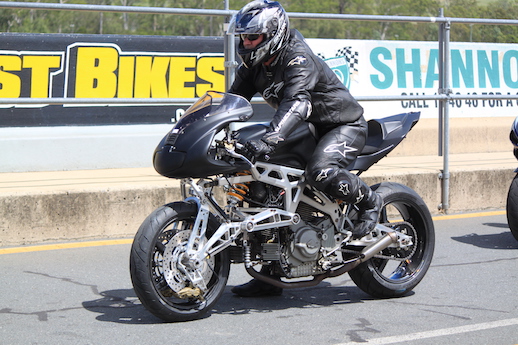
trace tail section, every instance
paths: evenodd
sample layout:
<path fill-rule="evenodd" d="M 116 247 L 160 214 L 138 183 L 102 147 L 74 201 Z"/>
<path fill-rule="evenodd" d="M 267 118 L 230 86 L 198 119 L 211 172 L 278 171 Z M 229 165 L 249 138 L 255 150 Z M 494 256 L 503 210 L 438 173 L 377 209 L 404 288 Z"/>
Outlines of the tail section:
<path fill-rule="evenodd" d="M 420 117 L 420 112 L 411 112 L 391 116 L 379 119 L 373 119 L 368 121 L 368 135 L 365 147 L 355 161 L 348 168 L 348 170 L 355 170 L 361 172 L 365 171 L 384 157 L 390 152 L 405 138 L 408 133 L 418 121 Z"/>

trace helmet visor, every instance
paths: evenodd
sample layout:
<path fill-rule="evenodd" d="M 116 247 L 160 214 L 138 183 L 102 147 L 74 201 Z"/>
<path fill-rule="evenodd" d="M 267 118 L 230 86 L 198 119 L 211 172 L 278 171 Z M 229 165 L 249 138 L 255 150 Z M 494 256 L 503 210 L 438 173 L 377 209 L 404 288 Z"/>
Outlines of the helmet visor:
<path fill-rule="evenodd" d="M 250 41 L 255 41 L 261 37 L 263 35 L 261 34 L 240 34 L 240 39 L 244 41 L 246 39 Z"/>

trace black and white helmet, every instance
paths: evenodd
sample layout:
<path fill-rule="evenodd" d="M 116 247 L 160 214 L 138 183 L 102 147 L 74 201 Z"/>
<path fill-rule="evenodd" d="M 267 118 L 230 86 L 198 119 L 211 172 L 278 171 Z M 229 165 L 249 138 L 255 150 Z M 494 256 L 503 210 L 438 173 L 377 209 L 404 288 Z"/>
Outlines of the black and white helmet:
<path fill-rule="evenodd" d="M 289 19 L 283 7 L 277 1 L 261 0 L 257 0 L 251 2 L 246 5 L 233 17 L 227 33 L 236 35 L 255 34 L 263 34 L 264 37 L 262 42 L 252 49 L 246 49 L 243 44 L 243 40 L 241 37 L 238 49 L 238 53 L 242 59 L 244 64 L 249 68 L 266 61 L 285 47 L 289 39 Z"/>

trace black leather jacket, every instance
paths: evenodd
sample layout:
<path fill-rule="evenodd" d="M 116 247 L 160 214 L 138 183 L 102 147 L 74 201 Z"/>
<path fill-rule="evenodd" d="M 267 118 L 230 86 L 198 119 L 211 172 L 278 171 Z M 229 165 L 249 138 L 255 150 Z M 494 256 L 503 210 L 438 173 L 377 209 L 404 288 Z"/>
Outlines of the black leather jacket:
<path fill-rule="evenodd" d="M 311 50 L 300 33 L 296 30 L 291 30 L 289 42 L 286 47 L 268 67 L 261 64 L 250 68 L 241 65 L 238 69 L 235 81 L 228 92 L 241 95 L 250 100 L 258 91 L 268 104 L 275 108 L 276 112 L 271 122 L 268 132 L 263 139 L 269 143 L 274 144 L 285 139 L 304 119 L 314 124 L 321 134 L 335 127 L 356 121 L 363 115 L 363 109 L 322 59 L 318 58 Z"/>

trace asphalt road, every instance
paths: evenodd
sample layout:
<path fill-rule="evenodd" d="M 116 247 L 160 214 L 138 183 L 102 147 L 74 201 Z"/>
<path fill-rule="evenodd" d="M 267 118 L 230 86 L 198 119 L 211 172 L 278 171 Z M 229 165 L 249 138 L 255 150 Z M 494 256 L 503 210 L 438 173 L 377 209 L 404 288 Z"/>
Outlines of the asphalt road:
<path fill-rule="evenodd" d="M 130 243 L 114 244 L 110 241 L 103 243 L 86 243 L 86 247 L 59 249 L 53 246 L 41 248 L 50 250 L 6 253 L 0 249 L 0 344 L 195 344 L 358 344 L 485 344 L 518 344 L 518 242 L 510 234 L 503 211 L 495 215 L 471 214 L 466 218 L 436 219 L 436 250 L 432 265 L 426 277 L 409 296 L 397 299 L 376 300 L 359 290 L 346 275 L 328 280 L 313 288 L 286 290 L 282 296 L 266 298 L 238 298 L 231 294 L 230 287 L 250 279 L 241 265 L 232 265 L 228 288 L 213 310 L 205 319 L 190 322 L 170 324 L 164 323 L 147 312 L 136 298 L 131 285 L 128 268 Z M 71 242 L 64 247 L 76 245 Z"/>

